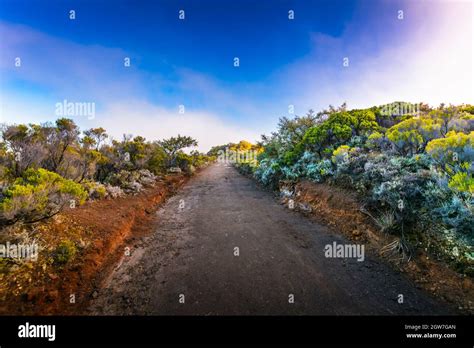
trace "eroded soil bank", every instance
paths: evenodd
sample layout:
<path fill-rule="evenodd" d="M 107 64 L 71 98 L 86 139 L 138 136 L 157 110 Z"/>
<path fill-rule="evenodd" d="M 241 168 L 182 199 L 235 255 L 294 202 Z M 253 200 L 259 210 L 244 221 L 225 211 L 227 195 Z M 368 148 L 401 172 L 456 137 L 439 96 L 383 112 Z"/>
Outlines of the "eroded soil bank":
<path fill-rule="evenodd" d="M 134 196 L 88 202 L 82 206 L 67 210 L 46 221 L 28 227 L 33 238 L 40 241 L 40 253 L 37 261 L 26 263 L 1 274 L 2 278 L 0 292 L 1 300 L 0 315 L 35 315 L 78 314 L 82 313 L 88 302 L 96 295 L 102 281 L 112 270 L 124 254 L 130 252 L 134 240 L 149 233 L 154 225 L 155 213 L 158 208 L 168 197 L 176 192 L 189 178 L 182 175 L 169 175 L 160 180 L 152 187 Z M 61 241 L 68 241 L 76 245 L 77 249 L 73 258 L 64 265 L 58 265 L 51 262 L 54 252 L 53 246 L 57 246 Z"/>

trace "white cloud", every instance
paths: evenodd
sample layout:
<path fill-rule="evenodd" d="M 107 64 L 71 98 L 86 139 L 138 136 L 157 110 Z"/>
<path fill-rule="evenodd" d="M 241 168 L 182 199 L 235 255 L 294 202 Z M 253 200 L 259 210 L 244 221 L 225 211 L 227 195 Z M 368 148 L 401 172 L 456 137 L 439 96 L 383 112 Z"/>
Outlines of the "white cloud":
<path fill-rule="evenodd" d="M 237 142 L 243 139 L 251 141 L 256 141 L 260 139 L 260 134 L 235 124 L 225 122 L 222 118 L 204 111 L 185 110 L 185 114 L 179 114 L 178 109 L 171 110 L 156 106 L 145 101 L 131 101 L 115 103 L 107 106 L 103 112 L 96 115 L 95 122 L 106 129 L 108 133 L 118 140 L 125 134 L 142 135 L 148 140 L 157 140 L 174 136 L 178 134 L 190 136 L 199 141 L 198 150 L 207 152 L 212 146 L 224 144 L 231 142 Z"/>
<path fill-rule="evenodd" d="M 151 141 L 181 134 L 197 138 L 200 150 L 207 150 L 212 146 L 243 140 L 255 141 L 260 139 L 260 132 L 251 130 L 255 125 L 244 122 L 259 111 L 248 98 L 244 98 L 226 89 L 217 81 L 206 75 L 177 67 L 177 80 L 166 79 L 162 75 L 141 70 L 136 65 L 133 57 L 130 69 L 123 66 L 123 57 L 134 55 L 121 49 L 94 45 L 84 45 L 53 37 L 25 26 L 0 21 L 0 35 L 6 39 L 1 43 L 0 64 L 1 77 L 0 122 L 17 123 L 41 123 L 55 120 L 55 104 L 64 100 L 75 102 L 92 102 L 96 104 L 96 119 L 91 121 L 83 117 L 72 117 L 82 129 L 100 125 L 118 139 L 125 133 L 144 136 Z M 36 94 L 35 90 L 17 89 L 10 90 L 6 88 L 9 80 L 26 82 L 28 86 L 40 87 L 48 92 L 46 98 L 43 93 Z M 22 68 L 14 68 L 13 61 L 18 55 L 22 60 Z M 180 102 L 187 108 L 185 115 L 178 114 L 177 109 Z M 170 88 L 176 91 L 171 96 L 162 91 Z M 201 105 L 200 110 L 192 110 L 193 103 Z M 176 111 L 170 108 L 175 103 Z"/>
<path fill-rule="evenodd" d="M 308 55 L 288 66 L 276 79 L 279 86 L 285 81 L 292 81 L 291 85 L 296 87 L 290 93 L 303 108 L 323 108 L 330 104 L 338 105 L 345 101 L 350 108 L 367 107 L 399 100 L 415 102 L 427 102 L 432 105 L 437 105 L 442 102 L 457 104 L 474 102 L 474 62 L 473 49 L 474 41 L 472 8 L 474 4 L 467 2 L 426 1 L 405 3 L 405 19 L 394 24 L 382 11 L 380 17 L 372 23 L 366 23 L 368 9 L 359 12 L 340 37 L 333 37 L 318 33 L 313 34 L 313 49 Z M 348 68 L 343 68 L 342 59 L 347 56 L 351 62 Z M 353 23 L 364 23 L 367 27 L 358 29 Z M 368 28 L 372 28 L 374 34 L 368 35 Z"/>

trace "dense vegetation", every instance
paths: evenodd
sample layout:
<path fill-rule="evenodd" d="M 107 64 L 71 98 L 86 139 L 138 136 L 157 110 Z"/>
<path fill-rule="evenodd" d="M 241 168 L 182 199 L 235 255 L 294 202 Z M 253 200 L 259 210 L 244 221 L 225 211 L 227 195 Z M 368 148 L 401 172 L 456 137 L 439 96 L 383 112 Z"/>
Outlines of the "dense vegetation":
<path fill-rule="evenodd" d="M 399 242 L 393 245 L 393 251 L 408 255 L 415 247 L 422 247 L 453 264 L 459 271 L 473 274 L 474 250 L 473 246 L 474 236 L 474 106 L 467 105 L 431 107 L 406 103 L 394 103 L 388 105 L 359 110 L 347 110 L 345 104 L 338 108 L 331 107 L 316 114 L 311 109 L 306 116 L 291 119 L 284 117 L 280 119 L 277 131 L 268 136 L 262 136 L 263 151 L 258 157 L 258 161 L 238 164 L 241 170 L 250 173 L 264 185 L 276 189 L 281 180 L 306 180 L 338 186 L 358 192 L 364 203 L 364 209 L 374 220 L 381 230 L 399 236 Z M 399 112 L 399 110 L 417 110 L 411 113 Z"/>
<path fill-rule="evenodd" d="M 0 136 L 0 225 L 12 224 L 16 222 L 33 222 L 53 216 L 66 206 L 74 207 L 83 203 L 88 199 L 113 198 L 127 194 L 133 194 L 154 183 L 158 176 L 170 171 L 177 172 L 183 171 L 189 174 L 210 160 L 209 156 L 193 151 L 189 154 L 182 152 L 184 148 L 197 146 L 196 140 L 186 136 L 171 137 L 162 141 L 150 142 L 140 136 L 124 136 L 122 140 L 110 140 L 104 128 L 94 128 L 81 132 L 76 124 L 70 119 L 60 118 L 53 124 L 3 125 Z"/>
<path fill-rule="evenodd" d="M 213 147 L 206 156 L 196 151 L 185 153 L 182 149 L 197 146 L 197 141 L 183 135 L 151 143 L 141 136 L 125 136 L 120 140 L 110 139 L 103 128 L 94 128 L 81 132 L 73 120 L 62 118 L 53 124 L 3 125 L 0 136 L 0 224 L 9 225 L 18 222 L 35 222 L 53 216 L 67 206 L 73 207 L 92 199 L 113 198 L 127 194 L 134 194 L 154 183 L 159 176 L 169 172 L 184 172 L 190 174 L 199 167 L 216 158 L 236 163 L 242 171 L 252 175 L 264 185 L 276 190 L 282 180 L 291 181 L 307 180 L 341 187 L 358 193 L 362 199 L 364 211 L 371 216 L 381 231 L 397 236 L 400 242 L 393 245 L 393 251 L 408 255 L 416 248 L 423 248 L 444 259 L 465 274 L 474 274 L 474 210 L 474 105 L 428 107 L 424 104 L 394 103 L 367 109 L 348 110 L 345 105 L 316 113 L 311 110 L 304 116 L 292 118 L 284 117 L 279 120 L 277 131 L 262 138 L 261 143 L 254 145 L 246 141 Z"/>

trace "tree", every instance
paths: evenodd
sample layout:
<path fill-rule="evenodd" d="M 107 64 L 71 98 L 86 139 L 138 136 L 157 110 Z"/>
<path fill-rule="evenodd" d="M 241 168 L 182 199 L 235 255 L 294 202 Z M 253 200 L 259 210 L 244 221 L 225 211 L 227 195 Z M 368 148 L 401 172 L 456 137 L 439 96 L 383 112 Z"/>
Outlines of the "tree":
<path fill-rule="evenodd" d="M 55 126 L 49 125 L 44 126 L 38 131 L 41 131 L 43 140 L 45 143 L 45 147 L 48 153 L 48 157 L 45 162 L 45 167 L 50 170 L 61 174 L 61 166 L 63 162 L 65 154 L 69 147 L 77 143 L 79 134 L 79 131 L 77 126 L 72 119 L 62 118 L 57 120 Z"/>
<path fill-rule="evenodd" d="M 2 132 L 2 136 L 5 146 L 5 154 L 6 156 L 9 149 L 10 153 L 11 164 L 14 176 L 19 176 L 30 167 L 38 167 L 45 158 L 46 156 L 46 151 L 40 141 L 40 139 L 36 131 L 37 129 L 35 125 L 28 126 L 23 124 L 17 125 L 5 126 Z"/>
<path fill-rule="evenodd" d="M 151 154 L 150 158 L 147 163 L 147 168 L 155 174 L 159 174 L 165 170 L 166 162 L 166 158 L 167 156 L 165 152 L 158 142 L 153 142 L 151 146 Z"/>
<path fill-rule="evenodd" d="M 294 146 L 301 141 L 307 130 L 316 124 L 317 116 L 315 115 L 313 110 L 309 110 L 307 114 L 301 117 L 297 116 L 292 119 L 285 116 L 280 118 L 278 124 L 278 128 L 277 132 L 272 134 L 273 136 L 277 137 L 278 141 L 281 143 L 283 152 Z"/>
<path fill-rule="evenodd" d="M 241 152 L 243 152 L 251 150 L 253 145 L 249 142 L 245 140 L 241 140 L 238 144 L 234 144 L 230 146 L 230 149 L 234 151 Z"/>
<path fill-rule="evenodd" d="M 459 112 L 456 107 L 450 106 L 451 107 L 441 109 L 437 109 L 430 112 L 430 113 L 427 115 L 439 125 L 439 129 L 442 137 L 445 137 L 448 132 L 455 126 L 455 119 L 459 118 Z"/>
<path fill-rule="evenodd" d="M 143 168 L 151 156 L 151 148 L 149 143 L 147 143 L 145 138 L 141 136 L 137 136 L 130 140 L 123 142 L 123 151 L 128 152 L 129 161 L 132 166 L 132 169 L 135 170 Z"/>
<path fill-rule="evenodd" d="M 172 166 L 176 165 L 176 160 L 178 152 L 185 148 L 190 147 L 194 147 L 198 145 L 198 142 L 194 139 L 188 136 L 182 136 L 178 134 L 178 137 L 172 137 L 168 139 L 165 139 L 159 142 L 159 143 L 167 155 L 168 159 L 168 166 Z"/>
<path fill-rule="evenodd" d="M 100 146 L 108 137 L 108 136 L 105 129 L 101 127 L 97 128 L 92 128 L 88 130 L 84 131 L 84 135 L 92 139 L 94 146 L 95 144 L 95 148 L 98 152 Z"/>
<path fill-rule="evenodd" d="M 81 146 L 78 152 L 78 157 L 81 159 L 79 167 L 79 173 L 78 182 L 81 182 L 85 179 L 89 179 L 93 177 L 96 172 L 96 166 L 98 162 L 102 159 L 102 154 L 98 151 L 97 142 L 91 137 L 86 135 L 82 138 L 80 142 Z M 96 146 L 95 149 L 92 147 Z"/>

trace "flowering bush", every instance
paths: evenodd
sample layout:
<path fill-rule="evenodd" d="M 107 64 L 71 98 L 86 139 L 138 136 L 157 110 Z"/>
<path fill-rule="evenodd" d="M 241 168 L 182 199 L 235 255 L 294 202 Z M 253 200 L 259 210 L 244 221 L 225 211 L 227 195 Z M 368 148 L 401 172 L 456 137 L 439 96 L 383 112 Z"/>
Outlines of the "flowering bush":
<path fill-rule="evenodd" d="M 449 186 L 459 191 L 464 192 L 474 193 L 474 131 L 468 134 L 452 131 L 447 133 L 445 138 L 436 139 L 431 141 L 427 144 L 426 150 L 436 161 L 438 166 L 445 170 L 447 175 L 450 177 Z"/>

